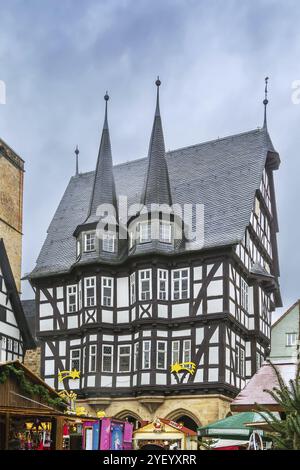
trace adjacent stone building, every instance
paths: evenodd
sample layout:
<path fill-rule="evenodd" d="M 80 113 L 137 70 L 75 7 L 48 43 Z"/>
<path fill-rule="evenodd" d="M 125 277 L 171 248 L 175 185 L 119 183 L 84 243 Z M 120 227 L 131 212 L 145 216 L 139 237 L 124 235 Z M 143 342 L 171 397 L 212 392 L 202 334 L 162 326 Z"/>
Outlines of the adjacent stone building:
<path fill-rule="evenodd" d="M 4 241 L 9 260 L 19 293 L 21 289 L 21 271 L 22 249 L 22 224 L 23 202 L 23 186 L 24 162 L 20 156 L 13 150 L 0 138 L 0 236 Z"/>

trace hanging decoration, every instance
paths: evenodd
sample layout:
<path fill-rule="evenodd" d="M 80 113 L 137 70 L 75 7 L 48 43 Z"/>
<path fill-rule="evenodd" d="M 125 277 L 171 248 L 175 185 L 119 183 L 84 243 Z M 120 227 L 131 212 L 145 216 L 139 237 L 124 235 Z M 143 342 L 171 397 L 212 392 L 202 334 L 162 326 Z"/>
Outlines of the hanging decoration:
<path fill-rule="evenodd" d="M 74 380 L 75 379 L 79 379 L 80 377 L 80 373 L 78 370 L 74 369 L 73 370 L 69 370 L 59 371 L 58 374 L 58 382 L 62 383 L 65 379 L 69 378 Z"/>
<path fill-rule="evenodd" d="M 171 365 L 171 373 L 175 373 L 177 374 L 185 371 L 192 375 L 195 373 L 196 368 L 196 364 L 193 362 L 185 362 L 179 363 L 177 362 Z"/>

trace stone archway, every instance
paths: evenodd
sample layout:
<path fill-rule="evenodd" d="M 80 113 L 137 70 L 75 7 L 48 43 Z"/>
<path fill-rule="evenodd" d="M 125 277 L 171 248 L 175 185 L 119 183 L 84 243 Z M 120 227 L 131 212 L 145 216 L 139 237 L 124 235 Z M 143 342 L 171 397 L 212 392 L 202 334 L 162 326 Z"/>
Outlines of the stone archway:
<path fill-rule="evenodd" d="M 178 423 L 182 423 L 183 425 L 184 426 L 196 432 L 197 432 L 197 428 L 201 426 L 201 424 L 199 420 L 194 414 L 189 411 L 185 409 L 178 409 L 173 411 L 165 417 L 168 419 L 174 421 Z"/>
<path fill-rule="evenodd" d="M 134 424 L 134 429 L 138 429 L 142 420 L 140 416 L 130 410 L 123 410 L 115 415 L 114 418 L 122 420 L 128 421 Z"/>

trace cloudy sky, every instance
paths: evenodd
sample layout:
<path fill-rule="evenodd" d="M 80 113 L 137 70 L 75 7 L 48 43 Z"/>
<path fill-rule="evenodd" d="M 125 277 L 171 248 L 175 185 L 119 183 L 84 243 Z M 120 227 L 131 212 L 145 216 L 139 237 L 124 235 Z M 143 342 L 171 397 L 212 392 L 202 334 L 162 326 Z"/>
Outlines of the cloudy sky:
<path fill-rule="evenodd" d="M 24 215 L 23 274 L 33 268 L 49 224 L 70 177 L 75 169 L 74 148 L 77 143 L 80 148 L 80 170 L 85 171 L 94 170 L 103 118 L 104 94 L 107 89 L 111 96 L 109 115 L 114 162 L 121 162 L 146 155 L 153 117 L 155 93 L 154 83 L 157 73 L 162 78 L 161 105 L 167 150 L 256 128 L 262 124 L 264 77 L 270 76 L 269 89 L 268 124 L 273 143 L 281 155 L 282 165 L 276 177 L 276 185 L 280 227 L 279 244 L 282 292 L 285 308 L 299 298 L 300 255 L 298 245 L 300 223 L 298 186 L 300 163 L 300 105 L 294 104 L 292 98 L 293 81 L 300 80 L 300 1 L 179 0 L 5 0 L 0 0 L 0 79 L 7 84 L 7 105 L 0 105 L 0 136 L 26 160 Z M 23 298 L 33 297 L 30 287 L 23 285 Z"/>

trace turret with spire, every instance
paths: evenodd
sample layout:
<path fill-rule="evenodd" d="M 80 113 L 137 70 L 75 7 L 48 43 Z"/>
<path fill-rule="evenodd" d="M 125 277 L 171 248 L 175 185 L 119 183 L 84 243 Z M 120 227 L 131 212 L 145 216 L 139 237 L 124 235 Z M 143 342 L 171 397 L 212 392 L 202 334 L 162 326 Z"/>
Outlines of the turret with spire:
<path fill-rule="evenodd" d="M 163 131 L 159 103 L 159 88 L 161 84 L 159 77 L 158 77 L 155 83 L 157 87 L 157 94 L 155 114 L 154 119 L 150 141 L 148 155 L 148 166 L 143 193 L 142 192 L 141 203 L 147 206 L 151 204 L 166 204 L 170 206 L 172 205 L 172 199 L 167 164 L 165 156 L 165 148 Z"/>
<path fill-rule="evenodd" d="M 104 97 L 105 103 L 105 114 L 103 127 L 99 150 L 95 174 L 93 188 L 90 201 L 89 218 L 96 219 L 97 208 L 103 204 L 111 204 L 117 210 L 117 202 L 114 178 L 110 137 L 108 124 L 107 111 L 109 96 L 107 92 Z"/>
<path fill-rule="evenodd" d="M 74 235 L 80 243 L 79 237 L 81 233 L 87 233 L 87 231 L 92 231 L 94 239 L 92 245 L 95 246 L 94 250 L 97 256 L 105 250 L 107 254 L 103 256 L 116 255 L 118 252 L 116 231 L 118 230 L 118 222 L 117 201 L 113 171 L 113 165 L 108 120 L 108 106 L 109 96 L 107 92 L 104 97 L 105 103 L 105 112 L 104 121 L 100 143 L 96 167 L 93 184 L 88 213 L 85 221 L 76 228 Z M 104 250 L 103 245 L 103 237 L 100 241 L 104 231 L 108 236 L 113 238 L 112 249 Z M 100 211 L 97 210 L 100 206 Z M 98 238 L 96 237 L 97 232 Z"/>

